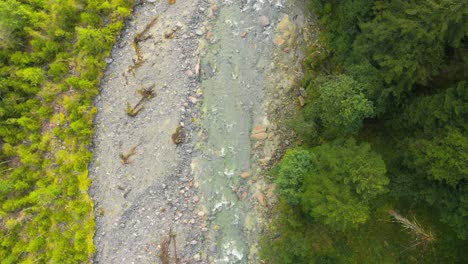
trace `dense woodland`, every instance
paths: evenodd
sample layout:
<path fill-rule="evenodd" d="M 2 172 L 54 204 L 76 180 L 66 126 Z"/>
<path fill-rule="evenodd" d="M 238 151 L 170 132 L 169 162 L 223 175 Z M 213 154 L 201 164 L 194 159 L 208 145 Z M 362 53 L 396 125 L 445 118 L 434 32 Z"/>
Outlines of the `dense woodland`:
<path fill-rule="evenodd" d="M 0 0 L 0 219 L 0 263 L 73 263 L 88 262 L 95 250 L 93 242 L 94 228 L 93 204 L 87 194 L 89 184 L 87 166 L 93 155 L 89 149 L 93 133 L 92 122 L 96 110 L 92 105 L 93 99 L 98 93 L 98 84 L 106 64 L 104 58 L 108 55 L 134 4 L 132 0 Z"/>
<path fill-rule="evenodd" d="M 281 161 L 271 172 L 280 194 L 281 201 L 275 212 L 277 216 L 263 239 L 262 256 L 269 263 L 468 263 L 468 7 L 468 0 L 309 0 L 312 13 L 318 17 L 321 32 L 319 43 L 311 47 L 304 64 L 306 72 L 303 83 L 307 93 L 307 102 L 291 125 L 301 138 L 296 147 L 288 150 Z"/>
<path fill-rule="evenodd" d="M 307 92 L 307 103 L 290 125 L 302 138 L 271 172 L 282 200 L 275 210 L 276 217 L 263 239 L 262 256 L 270 263 L 468 263 L 468 136 L 467 127 L 468 103 L 468 2 L 464 0 L 309 0 L 312 12 L 320 19 L 320 43 L 311 47 L 305 62 L 306 74 L 302 82 Z M 76 263 L 89 261 L 95 249 L 93 244 L 94 224 L 93 205 L 87 193 L 90 182 L 87 175 L 87 166 L 91 158 L 92 120 L 96 111 L 92 104 L 109 52 L 132 9 L 135 0 L 0 0 L 0 263 Z"/>

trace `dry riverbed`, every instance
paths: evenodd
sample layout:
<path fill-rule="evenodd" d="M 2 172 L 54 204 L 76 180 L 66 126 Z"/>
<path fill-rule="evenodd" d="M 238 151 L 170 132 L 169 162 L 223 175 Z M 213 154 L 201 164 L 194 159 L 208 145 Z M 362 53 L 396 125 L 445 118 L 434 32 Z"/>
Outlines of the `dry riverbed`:
<path fill-rule="evenodd" d="M 259 263 L 257 240 L 265 226 L 267 213 L 275 201 L 274 185 L 267 180 L 266 171 L 288 145 L 293 136 L 280 122 L 301 103 L 305 95 L 297 84 L 301 76 L 300 61 L 304 54 L 300 47 L 311 39 L 303 7 L 287 1 L 249 0 L 236 1 L 222 0 L 178 0 L 171 6 L 164 0 L 147 0 L 136 7 L 133 15 L 112 53 L 96 104 L 98 111 L 95 121 L 94 159 L 90 167 L 90 173 L 93 183 L 90 193 L 95 203 L 96 225 L 95 243 L 97 248 L 94 263 L 160 263 L 167 256 L 173 264 L 177 257 L 181 263 Z M 152 89 L 155 95 L 139 102 L 143 89 Z M 179 135 L 173 135 L 178 127 Z"/>

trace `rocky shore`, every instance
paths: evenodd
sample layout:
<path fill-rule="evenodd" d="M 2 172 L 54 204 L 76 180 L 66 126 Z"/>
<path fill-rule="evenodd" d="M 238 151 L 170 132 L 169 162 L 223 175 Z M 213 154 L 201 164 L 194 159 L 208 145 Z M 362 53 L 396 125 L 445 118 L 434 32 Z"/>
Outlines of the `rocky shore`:
<path fill-rule="evenodd" d="M 95 202 L 96 226 L 95 243 L 97 247 L 94 263 L 259 263 L 257 241 L 267 222 L 268 211 L 276 201 L 275 188 L 267 176 L 266 171 L 282 154 L 295 137 L 281 122 L 299 107 L 304 96 L 300 89 L 302 46 L 313 38 L 302 6 L 284 1 L 252 1 L 178 0 L 172 6 L 166 1 L 148 1 L 139 4 L 108 60 L 108 68 L 101 84 L 101 92 L 95 101 L 98 112 L 95 120 L 94 159 L 89 169 L 93 183 L 90 193 Z M 240 235 L 245 242 L 246 248 L 236 253 L 226 242 L 233 241 Z M 220 221 L 224 211 L 240 217 L 237 225 L 229 225 L 229 221 Z M 141 92 L 150 88 L 156 94 L 140 105 Z M 129 109 L 137 105 L 144 107 L 133 116 L 129 114 Z M 138 35 L 142 39 L 135 45 L 135 39 Z M 255 48 L 265 48 L 264 52 L 257 52 Z M 219 87 L 225 83 L 226 93 Z M 240 12 L 234 14 L 234 8 L 239 8 Z M 231 199 L 228 204 L 222 199 Z"/>

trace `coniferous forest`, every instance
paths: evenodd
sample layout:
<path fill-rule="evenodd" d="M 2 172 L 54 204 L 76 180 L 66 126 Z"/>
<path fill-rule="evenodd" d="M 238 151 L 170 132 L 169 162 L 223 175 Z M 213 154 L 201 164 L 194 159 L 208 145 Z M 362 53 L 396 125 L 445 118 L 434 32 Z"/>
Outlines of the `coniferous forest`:
<path fill-rule="evenodd" d="M 109 53 L 133 6 L 133 0 L 54 0 L 50 1 L 34 0 L 1 0 L 0 6 L 0 150 L 0 263 L 73 263 L 88 262 L 95 249 L 93 244 L 94 224 L 93 204 L 87 194 L 89 183 L 87 167 L 92 155 L 89 149 L 93 134 L 92 121 L 96 111 L 92 104 L 94 96 L 98 95 L 98 84 L 106 64 L 104 59 Z"/>
<path fill-rule="evenodd" d="M 271 172 L 277 184 L 281 198 L 280 206 L 276 210 L 277 216 L 263 240 L 263 256 L 270 263 L 466 263 L 468 259 L 468 82 L 468 2 L 456 0 L 409 0 L 357 0 L 341 1 L 309 0 L 310 8 L 318 18 L 320 27 L 320 41 L 310 48 L 305 64 L 306 74 L 302 84 L 307 93 L 307 102 L 290 126 L 300 135 L 301 140 L 296 147 L 288 150 L 282 160 Z"/>
<path fill-rule="evenodd" d="M 300 138 L 270 172 L 279 192 L 280 202 L 273 210 L 273 219 L 262 239 L 261 256 L 268 263 L 468 263 L 468 0 L 308 0 L 311 12 L 317 17 L 320 34 L 319 41 L 309 48 L 304 64 L 305 74 L 302 83 L 307 95 L 305 104 L 288 124 Z M 93 104 L 108 56 L 135 3 L 131 0 L 0 0 L 0 263 L 89 263 L 95 250 L 93 239 L 95 228 L 93 204 L 88 195 L 88 165 L 92 157 L 93 118 L 96 112 Z"/>

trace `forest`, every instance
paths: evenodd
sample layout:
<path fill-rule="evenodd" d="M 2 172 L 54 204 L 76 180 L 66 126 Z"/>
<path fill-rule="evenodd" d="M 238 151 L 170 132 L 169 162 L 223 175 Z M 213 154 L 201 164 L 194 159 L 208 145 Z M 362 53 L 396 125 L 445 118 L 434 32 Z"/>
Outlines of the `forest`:
<path fill-rule="evenodd" d="M 93 99 L 98 93 L 98 84 L 106 65 L 105 60 L 124 25 L 124 21 L 131 13 L 134 4 L 133 0 L 1 0 L 0 5 L 0 216 L 0 263 L 76 263 L 89 262 L 95 250 L 93 242 L 94 224 L 93 204 L 87 193 L 90 184 L 87 167 L 93 155 L 90 149 L 93 132 L 92 123 L 96 110 L 93 106 Z"/>
<path fill-rule="evenodd" d="M 288 124 L 300 138 L 269 173 L 277 185 L 281 201 L 274 209 L 274 219 L 263 236 L 261 256 L 268 263 L 468 263 L 468 56 L 468 0 L 308 0 L 312 14 L 317 17 L 320 29 L 320 40 L 309 48 L 304 64 L 305 74 L 302 84 L 307 94 L 306 103 Z M 135 0 L 0 0 L 0 263 L 89 263 L 95 251 L 93 240 L 95 226 L 93 204 L 87 192 L 90 185 L 87 168 L 92 156 L 93 117 L 97 111 L 92 104 L 110 52 L 135 4 Z"/>
<path fill-rule="evenodd" d="M 306 103 L 289 125 L 300 137 L 294 148 L 289 149 L 279 163 L 269 173 L 277 185 L 281 200 L 274 213 L 275 217 L 262 239 L 262 256 L 266 263 L 468 263 L 468 255 L 468 78 L 468 2 L 457 0 L 346 0 L 308 0 L 311 12 L 317 17 L 320 29 L 319 42 L 311 47 L 304 63 L 305 73 L 302 84 L 307 93 Z"/>

